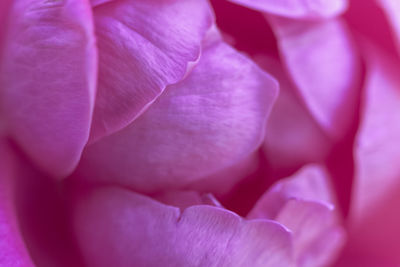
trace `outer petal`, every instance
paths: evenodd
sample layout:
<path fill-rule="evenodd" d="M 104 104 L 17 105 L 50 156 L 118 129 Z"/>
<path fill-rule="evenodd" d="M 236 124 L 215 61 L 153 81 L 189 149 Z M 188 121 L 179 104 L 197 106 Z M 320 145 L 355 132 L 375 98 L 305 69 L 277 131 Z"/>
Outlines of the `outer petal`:
<path fill-rule="evenodd" d="M 33 267 L 34 265 L 25 246 L 24 241 L 19 228 L 16 211 L 14 192 L 15 179 L 14 175 L 15 167 L 13 160 L 14 160 L 12 153 L 2 140 L 0 143 L 0 218 L 0 266 Z"/>
<path fill-rule="evenodd" d="M 326 132 L 333 137 L 340 138 L 345 134 L 354 118 L 356 103 L 360 87 L 360 60 L 350 36 L 344 24 L 339 20 L 330 20 L 318 23 L 292 21 L 278 18 L 271 18 L 274 30 L 277 34 L 281 55 L 292 78 L 311 113 Z"/>
<path fill-rule="evenodd" d="M 268 129 L 263 147 L 265 153 L 268 161 L 273 169 L 279 172 L 289 172 L 306 164 L 312 162 L 322 162 L 328 153 L 332 145 L 332 141 L 319 126 L 311 115 L 286 73 L 281 64 L 278 60 L 271 57 L 257 57 L 256 62 L 280 81 L 280 92 L 277 100 L 272 110 L 271 115 L 268 121 Z"/>
<path fill-rule="evenodd" d="M 152 192 L 169 188 L 177 188 L 228 167 L 249 155 L 258 147 L 262 140 L 266 119 L 277 92 L 276 81 L 261 71 L 248 59 L 233 50 L 217 38 L 206 45 L 199 63 L 185 80 L 178 84 L 167 88 L 166 92 L 156 100 L 146 112 L 125 129 L 88 147 L 83 156 L 78 173 L 81 178 L 97 181 L 106 181 L 126 185 L 140 191 Z"/>
<path fill-rule="evenodd" d="M 397 46 L 399 50 L 400 48 L 400 13 L 399 15 L 400 7 L 400 2 L 396 0 L 377 0 L 380 5 L 385 13 L 388 19 L 391 23 L 393 32 L 397 41 Z"/>
<path fill-rule="evenodd" d="M 334 209 L 334 202 L 329 181 L 329 177 L 324 169 L 318 166 L 309 165 L 291 177 L 280 181 L 269 190 L 262 196 L 248 216 L 250 218 L 264 218 L 273 219 L 285 225 L 293 234 L 294 250 L 296 261 L 299 266 L 326 266 L 334 260 L 338 252 L 342 247 L 344 243 L 344 232 L 338 219 L 338 215 Z"/>
<path fill-rule="evenodd" d="M 199 57 L 202 39 L 212 24 L 212 13 L 207 1 L 195 0 L 174 0 L 170 1 L 154 0 L 120 0 L 107 3 L 96 7 L 94 12 L 100 57 L 99 82 L 91 139 L 93 141 L 117 131 L 131 123 L 164 90 L 166 86 L 180 81 L 185 74 L 189 61 L 196 61 Z"/>
<path fill-rule="evenodd" d="M 55 176 L 61 177 L 71 173 L 78 161 L 89 134 L 95 91 L 96 67 L 96 51 L 92 26 L 92 20 L 89 3 L 81 0 L 47 1 L 15 0 L 9 15 L 8 27 L 0 62 L 1 111 L 6 120 L 7 126 L 10 133 L 24 149 L 27 154 L 43 169 Z"/>
<path fill-rule="evenodd" d="M 229 1 L 246 6 L 250 8 L 258 10 L 264 12 L 282 16 L 286 17 L 297 18 L 311 18 L 332 17 L 338 15 L 344 11 L 347 7 L 347 0 L 229 0 Z"/>
<path fill-rule="evenodd" d="M 162 266 L 256 266 L 292 266 L 291 257 L 291 241 L 290 234 L 281 226 L 274 222 L 264 220 L 254 221 L 244 221 L 238 216 L 225 210 L 209 206 L 193 206 L 188 208 L 180 214 L 179 209 L 167 206 L 143 196 L 120 189 L 107 188 L 98 190 L 76 204 L 75 217 L 76 233 L 86 261 L 87 266 L 139 266 L 155 267 Z"/>
<path fill-rule="evenodd" d="M 357 136 L 355 152 L 356 166 L 356 175 L 354 185 L 353 200 L 350 212 L 350 241 L 345 254 L 361 265 L 360 258 L 367 257 L 372 266 L 400 266 L 399 248 L 400 232 L 399 228 L 400 220 L 399 208 L 400 202 L 399 192 L 400 188 L 400 169 L 399 165 L 400 153 L 400 79 L 398 75 L 400 69 L 397 62 L 393 62 L 382 53 L 377 53 L 375 49 L 368 48 L 368 67 L 365 96 L 363 105 L 361 125 Z"/>

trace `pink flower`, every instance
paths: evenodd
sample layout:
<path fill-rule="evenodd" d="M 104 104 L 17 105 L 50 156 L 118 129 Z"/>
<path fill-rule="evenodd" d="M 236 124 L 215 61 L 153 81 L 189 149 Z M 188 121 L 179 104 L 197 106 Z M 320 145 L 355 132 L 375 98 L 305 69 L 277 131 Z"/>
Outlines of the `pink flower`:
<path fill-rule="evenodd" d="M 3 0 L 0 4 L 0 89 L 0 266 L 295 266 L 396 266 L 400 264 L 398 253 L 400 246 L 399 216 L 397 212 L 400 168 L 396 162 L 400 157 L 400 81 L 398 76 L 400 57 L 400 16 L 394 11 L 399 7 L 396 0 L 352 1 L 295 0 L 291 1 L 262 0 L 135 0 Z"/>

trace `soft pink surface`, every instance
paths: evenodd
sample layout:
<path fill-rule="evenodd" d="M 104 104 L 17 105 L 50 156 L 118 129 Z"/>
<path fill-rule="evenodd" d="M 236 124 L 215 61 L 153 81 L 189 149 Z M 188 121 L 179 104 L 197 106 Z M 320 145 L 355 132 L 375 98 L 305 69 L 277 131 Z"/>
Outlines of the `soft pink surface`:
<path fill-rule="evenodd" d="M 249 214 L 248 217 L 254 219 L 261 218 L 272 219 L 280 223 L 289 229 L 293 235 L 294 255 L 296 260 L 297 266 L 325 266 L 335 260 L 335 258 L 345 242 L 345 233 L 339 221 L 339 215 L 335 209 L 335 202 L 328 175 L 324 168 L 317 165 L 309 165 L 302 168 L 299 172 L 288 178 L 281 180 L 271 187 L 259 200 Z"/>
<path fill-rule="evenodd" d="M 157 267 L 163 266 L 292 266 L 291 255 L 291 238 L 289 232 L 279 224 L 268 220 L 244 220 L 235 214 L 219 208 L 203 205 L 190 207 L 181 212 L 177 208 L 159 203 L 147 197 L 121 189 L 112 188 L 98 190 L 89 194 L 75 207 L 75 224 L 77 236 L 86 261 L 87 266 L 139 266 Z"/>
<path fill-rule="evenodd" d="M 13 2 L 8 16 L 7 25 L 3 38 L 0 65 L 0 89 L 1 117 L 5 119 L 7 130 L 23 148 L 28 155 L 43 169 L 54 176 L 61 177 L 70 173 L 78 163 L 82 150 L 88 139 L 95 94 L 96 78 L 96 50 L 93 30 L 91 10 L 88 2 L 79 0 L 51 1 L 18 0 Z"/>
<path fill-rule="evenodd" d="M 305 164 L 312 162 L 323 162 L 332 146 L 332 141 L 321 128 L 311 115 L 308 110 L 287 73 L 278 59 L 268 56 L 260 56 L 254 60 L 261 66 L 279 80 L 280 86 L 280 90 L 278 98 L 271 113 L 267 126 L 266 137 L 263 146 L 263 150 L 269 163 L 274 170 L 278 173 L 282 171 L 294 170 Z"/>
<path fill-rule="evenodd" d="M 14 161 L 15 159 L 12 151 L 4 140 L 0 140 L 0 266 L 9 267 L 7 266 L 20 267 L 33 267 L 34 265 L 25 246 L 20 230 L 17 216 L 15 198 L 14 194 L 15 188 L 15 170 L 16 166 Z"/>
<path fill-rule="evenodd" d="M 247 7 L 258 10 L 262 12 L 293 18 L 306 18 L 311 19 L 332 17 L 338 15 L 344 11 L 347 7 L 347 0 L 229 0 L 229 1 L 246 6 Z"/>
<path fill-rule="evenodd" d="M 113 1 L 94 7 L 94 13 L 97 41 L 99 49 L 99 74 L 98 91 L 91 135 L 91 140 L 95 141 L 102 137 L 113 133 L 128 125 L 150 105 L 164 90 L 168 85 L 176 83 L 182 79 L 186 72 L 189 63 L 197 60 L 200 54 L 201 44 L 207 30 L 211 27 L 213 18 L 211 9 L 206 1 L 192 0 L 174 0 L 170 1 L 154 0 L 122 0 Z"/>
<path fill-rule="evenodd" d="M 76 175 L 83 179 L 121 184 L 140 191 L 150 192 L 180 187 L 228 167 L 247 157 L 259 146 L 263 139 L 266 120 L 277 93 L 277 82 L 271 77 L 262 71 L 251 61 L 222 42 L 217 35 L 209 38 L 198 64 L 185 80 L 168 88 L 144 113 L 126 128 L 87 147 Z"/>
<path fill-rule="evenodd" d="M 358 94 L 360 87 L 361 69 L 359 56 L 349 31 L 344 23 L 340 19 L 328 20 L 321 22 L 304 22 L 274 17 L 269 17 L 278 39 L 278 43 L 283 62 L 311 113 L 327 134 L 335 138 L 342 138 L 346 133 L 354 118 L 351 114 L 355 114 Z"/>
<path fill-rule="evenodd" d="M 356 164 L 356 174 L 353 195 L 353 200 L 350 212 L 349 224 L 350 238 L 346 252 L 347 260 L 355 261 L 365 259 L 369 259 L 369 266 L 396 266 L 400 264 L 399 248 L 400 232 L 399 228 L 400 222 L 399 206 L 400 202 L 399 194 L 400 186 L 400 169 L 399 165 L 400 153 L 400 80 L 398 74 L 400 70 L 397 61 L 394 61 L 382 52 L 377 52 L 375 48 L 367 47 L 367 78 L 361 116 L 361 125 L 356 140 L 355 154 Z M 347 266 L 347 261 L 343 259 L 343 266 Z"/>

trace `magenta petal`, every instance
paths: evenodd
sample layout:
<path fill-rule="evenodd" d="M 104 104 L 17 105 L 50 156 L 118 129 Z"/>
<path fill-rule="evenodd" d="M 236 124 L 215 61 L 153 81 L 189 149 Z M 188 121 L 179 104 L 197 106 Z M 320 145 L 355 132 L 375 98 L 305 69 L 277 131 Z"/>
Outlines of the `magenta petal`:
<path fill-rule="evenodd" d="M 8 130 L 31 158 L 43 169 L 55 176 L 62 177 L 72 172 L 80 157 L 82 150 L 88 139 L 95 94 L 96 64 L 96 51 L 92 23 L 91 9 L 88 2 L 80 0 L 52 1 L 35 1 L 21 0 L 14 2 L 9 15 L 7 34 L 4 40 L 0 70 L 1 115 L 5 118 Z"/>
<path fill-rule="evenodd" d="M 325 133 L 311 115 L 295 88 L 280 62 L 270 56 L 260 56 L 256 59 L 257 63 L 279 80 L 280 86 L 280 90 L 278 98 L 272 110 L 267 126 L 267 130 L 263 149 L 269 163 L 272 168 L 279 173 L 294 170 L 308 163 L 315 162 L 322 162 L 328 153 L 332 145 L 332 141 Z"/>
<path fill-rule="evenodd" d="M 261 218 L 274 219 L 289 199 L 298 199 L 328 203 L 334 204 L 334 197 L 331 191 L 331 186 L 328 175 L 325 169 L 317 165 L 307 165 L 292 176 L 288 178 L 280 180 L 267 191 L 258 201 L 248 215 L 248 218 Z"/>
<path fill-rule="evenodd" d="M 345 24 L 338 20 L 329 20 L 317 23 L 294 21 L 273 17 L 271 21 L 278 39 L 281 55 L 291 77 L 297 86 L 299 91 L 310 111 L 317 121 L 329 135 L 338 138 L 345 134 L 354 118 L 356 103 L 358 95 L 360 80 L 360 60 Z"/>
<path fill-rule="evenodd" d="M 16 166 L 14 165 L 12 153 L 6 145 L 0 140 L 0 218 L 0 266 L 27 267 L 33 267 L 34 265 L 29 255 L 19 228 L 17 217 L 16 206 L 14 192 L 14 183 L 15 179 L 13 170 Z"/>
<path fill-rule="evenodd" d="M 254 9 L 271 14 L 294 18 L 315 18 L 332 17 L 338 15 L 346 10 L 347 6 L 347 0 L 228 0 L 230 1 Z"/>
<path fill-rule="evenodd" d="M 78 170 L 80 178 L 96 181 L 104 181 L 125 185 L 140 191 L 152 192 L 169 188 L 178 188 L 229 167 L 250 155 L 260 144 L 264 136 L 264 129 L 267 117 L 277 93 L 277 84 L 275 80 L 263 72 L 248 59 L 217 39 L 208 43 L 205 47 L 200 61 L 187 78 L 178 84 L 171 86 L 153 103 L 150 108 L 126 128 L 87 147 Z"/>
<path fill-rule="evenodd" d="M 166 86 L 180 81 L 185 75 L 189 62 L 198 60 L 201 44 L 207 30 L 211 27 L 213 18 L 211 9 L 206 1 L 190 0 L 181 1 L 177 0 L 170 1 L 154 0 L 123 0 L 110 2 L 99 6 L 94 9 L 94 13 L 100 58 L 99 73 L 99 84 L 91 136 L 91 140 L 95 141 L 104 136 L 119 130 L 130 123 L 159 96 Z"/>
<path fill-rule="evenodd" d="M 400 189 L 400 167 L 399 163 L 400 155 L 400 79 L 398 74 L 400 70 L 397 61 L 393 61 L 383 53 L 376 53 L 375 49 L 368 48 L 366 89 L 361 116 L 361 125 L 356 138 L 355 156 L 356 164 L 356 175 L 354 185 L 353 201 L 350 211 L 350 227 L 351 232 L 348 253 L 367 255 L 379 262 L 376 266 L 400 266 L 399 244 L 400 236 L 400 215 L 399 211 L 400 199 L 399 195 Z"/>
<path fill-rule="evenodd" d="M 325 169 L 317 165 L 308 165 L 292 176 L 279 181 L 264 194 L 249 213 L 248 218 L 256 219 L 260 218 L 273 219 L 285 226 L 292 232 L 294 248 L 294 253 L 298 266 L 326 266 L 333 261 L 344 244 L 345 238 L 344 231 L 338 219 L 339 218 L 333 204 L 335 203 L 331 190 L 329 177 Z"/>
<path fill-rule="evenodd" d="M 270 266 L 291 266 L 291 240 L 290 233 L 277 223 L 265 220 L 251 221 L 243 220 L 235 214 L 219 208 L 208 206 L 192 206 L 180 213 L 179 209 L 159 203 L 149 198 L 121 189 L 105 188 L 88 195 L 86 199 L 76 202 L 75 219 L 74 217 L 77 238 L 86 261 L 87 266 L 120 266 L 156 267 L 167 266 Z"/>
<path fill-rule="evenodd" d="M 400 52 L 400 12 L 399 14 L 400 8 L 400 1 L 396 0 L 375 0 L 379 3 L 387 17 L 390 22 L 392 26 L 393 34 L 394 34 L 397 41 L 397 46 Z"/>

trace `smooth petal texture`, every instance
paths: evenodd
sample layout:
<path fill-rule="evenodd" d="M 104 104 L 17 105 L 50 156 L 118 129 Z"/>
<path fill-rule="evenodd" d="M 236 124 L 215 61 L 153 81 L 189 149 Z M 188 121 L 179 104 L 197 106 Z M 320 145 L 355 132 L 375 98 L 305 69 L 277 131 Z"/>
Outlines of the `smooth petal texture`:
<path fill-rule="evenodd" d="M 280 92 L 277 100 L 273 108 L 267 124 L 268 128 L 263 146 L 263 150 L 269 163 L 273 169 L 279 173 L 295 170 L 305 164 L 313 162 L 322 162 L 326 157 L 332 145 L 332 141 L 325 133 L 311 115 L 308 110 L 279 61 L 271 56 L 260 56 L 255 59 L 257 63 L 267 71 L 277 78 L 280 84 Z"/>
<path fill-rule="evenodd" d="M 338 215 L 334 208 L 334 202 L 329 181 L 329 177 L 324 169 L 316 165 L 309 165 L 290 177 L 279 181 L 263 195 L 250 212 L 247 217 L 253 219 L 263 218 L 272 219 L 282 224 L 293 233 L 294 254 L 298 266 L 327 266 L 333 261 L 344 244 L 345 238 L 344 231 L 338 219 Z"/>
<path fill-rule="evenodd" d="M 121 189 L 107 188 L 98 190 L 77 203 L 75 207 L 75 221 L 77 237 L 86 260 L 86 266 L 139 266 L 155 267 L 162 266 L 256 266 L 292 266 L 291 257 L 291 235 L 280 225 L 274 222 L 265 220 L 251 221 L 245 221 L 235 214 L 222 209 L 209 206 L 193 206 L 188 208 L 181 213 L 177 208 L 165 205 L 143 196 Z"/>
<path fill-rule="evenodd" d="M 230 1 L 254 9 L 264 12 L 285 17 L 296 18 L 324 18 L 336 16 L 345 11 L 347 7 L 347 0 L 228 0 Z"/>
<path fill-rule="evenodd" d="M 72 172 L 80 157 L 82 150 L 88 139 L 95 94 L 96 66 L 96 50 L 94 38 L 91 11 L 88 2 L 79 0 L 47 1 L 18 0 L 13 2 L 9 17 L 7 33 L 4 42 L 0 65 L 0 86 L 1 112 L 6 121 L 7 129 L 28 155 L 44 170 L 56 177 L 62 177 Z"/>
<path fill-rule="evenodd" d="M 382 8 L 391 24 L 393 32 L 394 35 L 397 42 L 397 47 L 400 53 L 400 13 L 399 15 L 400 7 L 400 2 L 396 0 L 377 0 L 378 3 Z"/>
<path fill-rule="evenodd" d="M 346 250 L 346 255 L 356 261 L 360 259 L 360 255 L 376 263 L 371 266 L 400 266 L 399 248 L 400 232 L 399 228 L 400 216 L 398 209 L 400 202 L 399 192 L 400 188 L 400 169 L 399 165 L 400 153 L 400 80 L 399 75 L 400 69 L 397 61 L 392 61 L 394 57 L 389 57 L 382 52 L 378 53 L 375 48 L 367 48 L 367 64 L 368 68 L 364 100 L 363 104 L 360 128 L 356 140 L 355 154 L 356 166 L 356 175 L 354 184 L 353 199 L 350 211 L 349 223 L 350 227 L 350 241 Z"/>
<path fill-rule="evenodd" d="M 174 188 L 179 188 L 231 166 L 250 155 L 260 144 L 263 138 L 266 120 L 277 93 L 277 84 L 275 80 L 263 72 L 252 62 L 216 38 L 206 44 L 200 61 L 187 78 L 179 84 L 170 87 L 153 103 L 149 109 L 125 129 L 90 146 L 85 151 L 76 175 L 83 179 L 124 185 L 143 192 L 152 192 Z"/>
<path fill-rule="evenodd" d="M 5 143 L 3 139 L 0 142 L 0 266 L 33 267 L 34 265 L 27 250 L 18 225 L 16 207 L 14 194 L 15 178 L 15 164 L 13 154 L 9 147 Z"/>
<path fill-rule="evenodd" d="M 95 23 L 100 56 L 99 69 L 99 83 L 91 137 L 91 141 L 95 141 L 102 137 L 113 133 L 128 125 L 148 107 L 162 92 L 169 85 L 180 81 L 185 75 L 189 62 L 196 61 L 200 55 L 201 43 L 207 31 L 212 26 L 213 18 L 211 9 L 206 1 L 198 0 L 174 0 L 170 1 L 154 0 L 122 0 L 113 1 L 97 6 L 94 10 Z"/>
<path fill-rule="evenodd" d="M 360 59 L 345 24 L 338 20 L 328 20 L 320 23 L 292 21 L 271 16 L 270 20 L 276 33 L 283 62 L 311 113 L 328 135 L 335 138 L 343 137 L 354 119 L 355 109 L 360 88 L 361 70 Z"/>
<path fill-rule="evenodd" d="M 334 204 L 334 198 L 331 191 L 331 187 L 328 174 L 327 174 L 326 170 L 318 165 L 307 165 L 290 177 L 279 181 L 268 190 L 259 200 L 255 205 L 253 209 L 248 216 L 250 218 L 263 218 L 274 219 L 289 199 L 297 199 Z"/>

